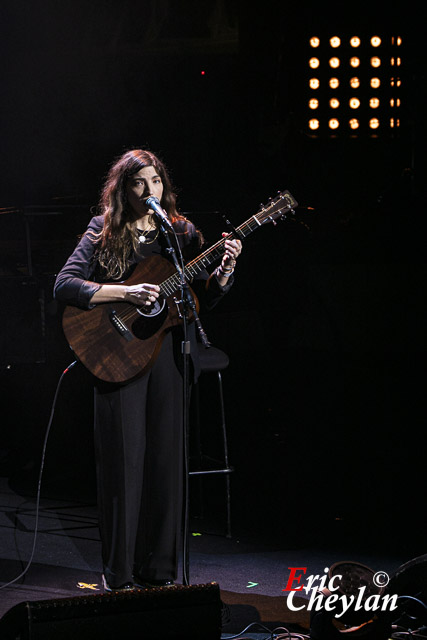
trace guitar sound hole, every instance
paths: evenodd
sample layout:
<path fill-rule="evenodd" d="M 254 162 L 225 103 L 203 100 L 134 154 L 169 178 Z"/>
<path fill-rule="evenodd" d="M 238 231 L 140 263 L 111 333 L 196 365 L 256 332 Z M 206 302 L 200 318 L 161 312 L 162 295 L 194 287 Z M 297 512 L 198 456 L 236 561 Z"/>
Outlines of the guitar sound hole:
<path fill-rule="evenodd" d="M 142 309 L 138 308 L 139 316 L 132 324 L 132 331 L 136 338 L 143 340 L 150 338 L 153 335 L 161 328 L 168 315 L 168 308 L 164 299 L 159 302 L 158 300 L 153 306 L 152 313 L 141 313 Z M 148 308 L 143 311 L 150 311 Z"/>
<path fill-rule="evenodd" d="M 147 306 L 137 307 L 137 311 L 141 316 L 148 317 L 153 317 L 159 315 L 164 309 L 166 303 L 165 299 L 160 295 L 159 298 L 152 304 Z"/>

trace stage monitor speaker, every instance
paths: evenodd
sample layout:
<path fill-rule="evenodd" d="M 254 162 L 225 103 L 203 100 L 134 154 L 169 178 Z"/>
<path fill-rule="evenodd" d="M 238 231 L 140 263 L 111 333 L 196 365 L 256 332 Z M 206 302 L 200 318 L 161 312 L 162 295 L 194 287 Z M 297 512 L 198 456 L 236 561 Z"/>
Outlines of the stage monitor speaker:
<path fill-rule="evenodd" d="M 215 583 L 201 585 L 164 587 L 123 593 L 114 593 L 47 600 L 22 602 L 11 608 L 0 621 L 0 636 L 2 640 L 115 640 L 125 638 L 140 638 L 144 640 L 160 639 L 205 640 L 219 640 L 221 636 L 221 604 L 219 586 Z"/>

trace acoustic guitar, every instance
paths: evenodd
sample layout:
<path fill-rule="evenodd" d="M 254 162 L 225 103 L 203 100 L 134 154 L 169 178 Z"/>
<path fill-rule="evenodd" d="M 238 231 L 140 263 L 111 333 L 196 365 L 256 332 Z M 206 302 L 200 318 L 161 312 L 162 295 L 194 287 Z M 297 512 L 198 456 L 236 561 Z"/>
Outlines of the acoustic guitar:
<path fill-rule="evenodd" d="M 124 302 L 112 302 L 100 304 L 89 310 L 83 310 L 73 306 L 67 306 L 64 311 L 62 322 L 64 334 L 71 348 L 80 362 L 96 377 L 107 382 L 122 383 L 145 373 L 155 360 L 160 348 L 165 332 L 170 328 L 182 323 L 181 290 L 180 276 L 171 262 L 159 256 L 150 256 L 138 263 L 132 275 L 124 284 L 129 285 L 148 282 L 159 285 L 160 295 L 154 304 L 149 307 L 139 306 Z M 201 272 L 223 256 L 225 249 L 225 240 L 235 236 L 242 240 L 255 230 L 265 224 L 294 214 L 294 208 L 299 205 L 288 190 L 280 193 L 266 205 L 262 205 L 259 211 L 225 237 L 187 264 L 184 269 L 185 280 L 189 283 Z M 197 303 L 195 293 L 190 289 L 192 295 Z"/>

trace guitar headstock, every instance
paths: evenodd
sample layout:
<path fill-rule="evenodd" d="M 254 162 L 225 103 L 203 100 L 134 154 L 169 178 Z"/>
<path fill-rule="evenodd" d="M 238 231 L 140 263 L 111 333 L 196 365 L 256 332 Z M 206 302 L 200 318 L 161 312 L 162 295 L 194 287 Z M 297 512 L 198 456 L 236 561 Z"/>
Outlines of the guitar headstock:
<path fill-rule="evenodd" d="M 294 198 L 289 191 L 284 191 L 277 194 L 274 199 L 270 199 L 267 205 L 261 205 L 261 209 L 254 216 L 260 224 L 265 224 L 270 222 L 274 222 L 277 218 L 286 219 L 288 214 L 294 215 L 294 208 L 298 207 L 298 203 Z"/>

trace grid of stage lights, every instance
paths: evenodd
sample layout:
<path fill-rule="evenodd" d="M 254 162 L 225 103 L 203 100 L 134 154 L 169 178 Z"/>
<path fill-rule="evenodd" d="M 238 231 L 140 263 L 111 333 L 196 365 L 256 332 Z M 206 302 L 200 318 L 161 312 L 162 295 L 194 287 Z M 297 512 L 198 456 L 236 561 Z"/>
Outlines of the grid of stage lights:
<path fill-rule="evenodd" d="M 401 127 L 401 111 L 402 63 L 401 52 L 402 38 L 397 36 L 374 36 L 362 38 L 355 35 L 347 38 L 335 36 L 328 38 L 311 37 L 309 41 L 308 115 L 307 122 L 309 134 L 316 135 L 326 132 L 331 135 L 345 132 L 355 136 L 367 131 L 373 137 L 384 131 L 395 132 Z"/>

